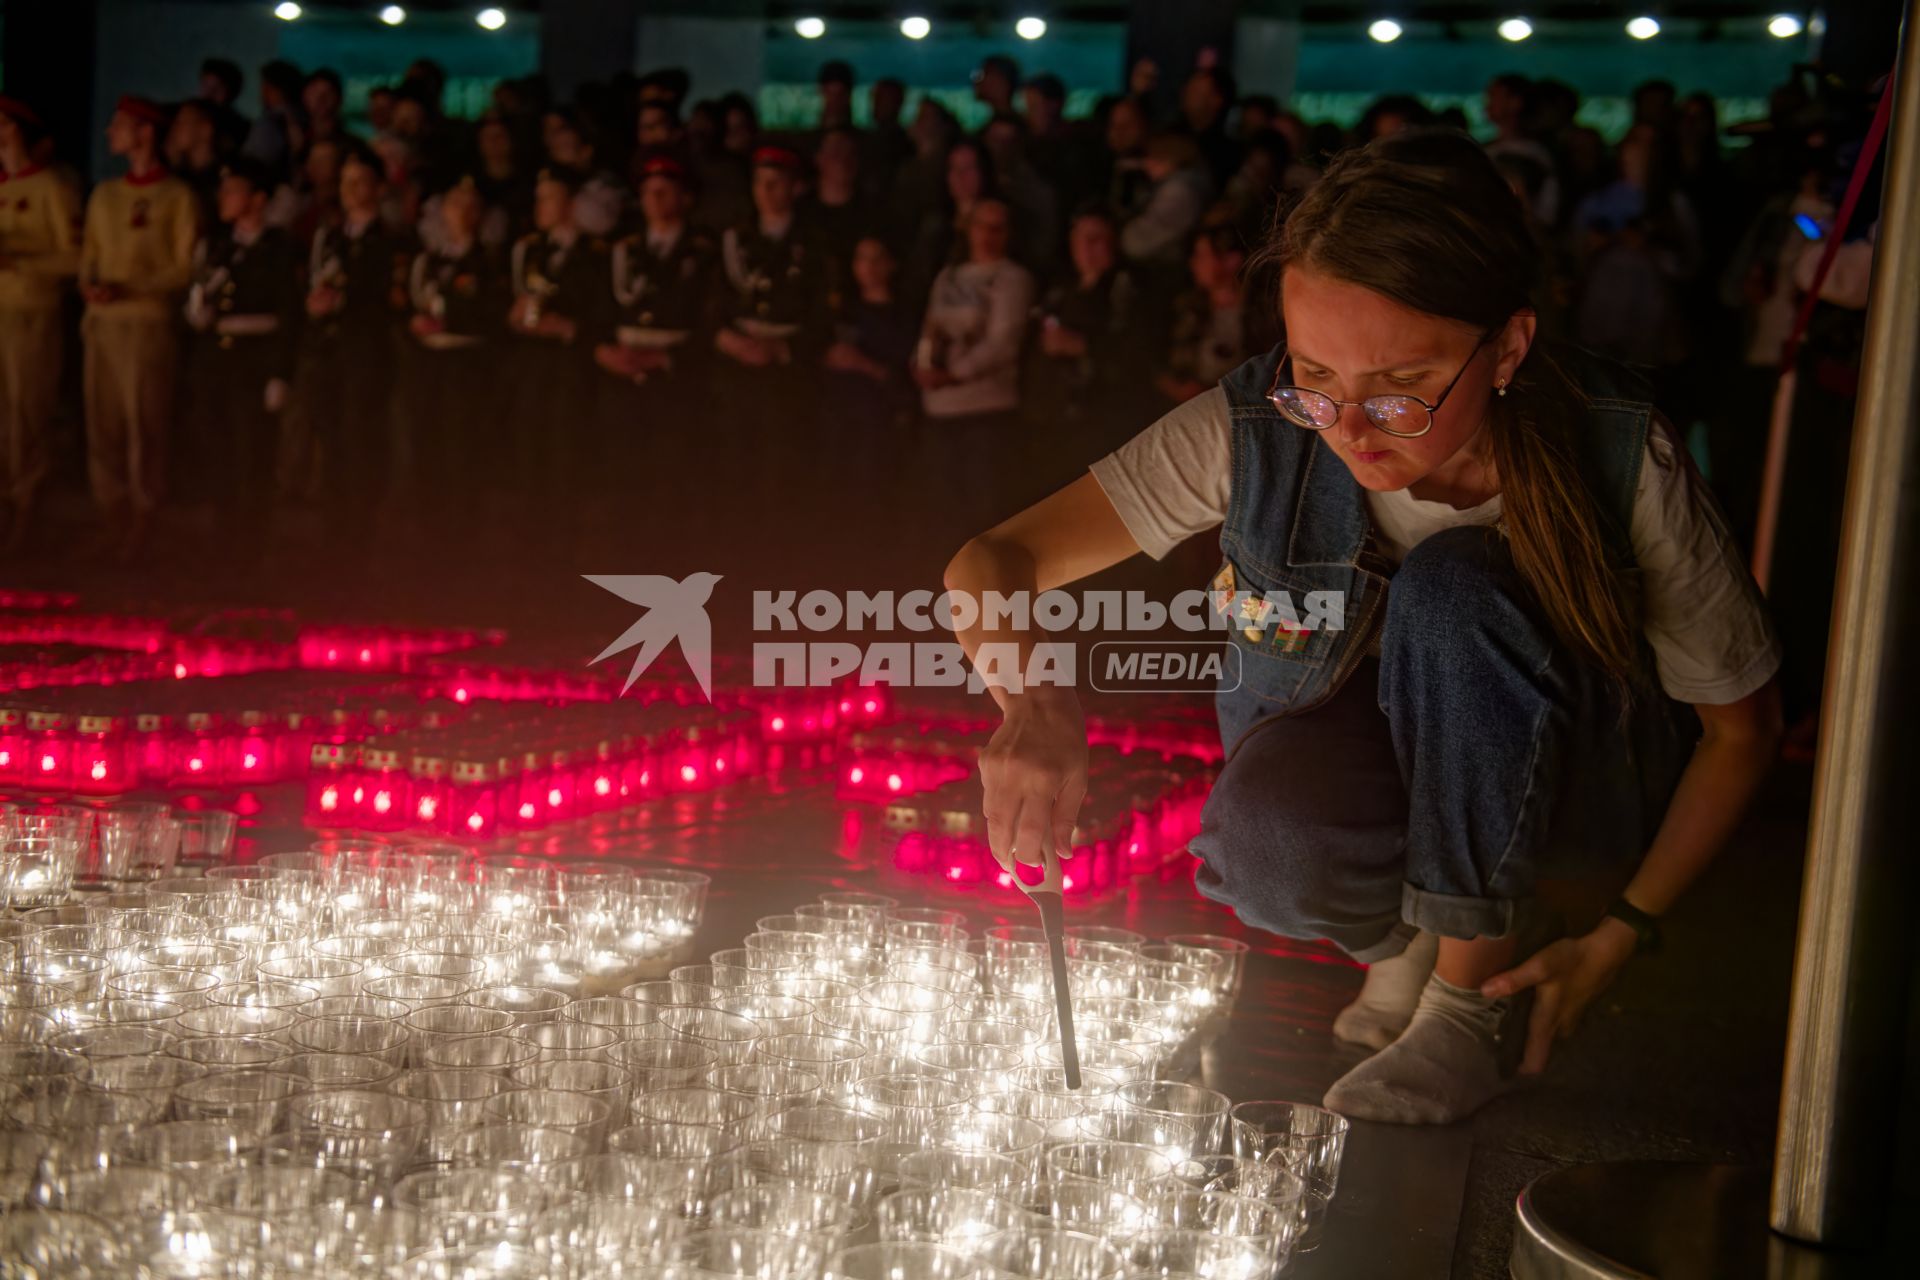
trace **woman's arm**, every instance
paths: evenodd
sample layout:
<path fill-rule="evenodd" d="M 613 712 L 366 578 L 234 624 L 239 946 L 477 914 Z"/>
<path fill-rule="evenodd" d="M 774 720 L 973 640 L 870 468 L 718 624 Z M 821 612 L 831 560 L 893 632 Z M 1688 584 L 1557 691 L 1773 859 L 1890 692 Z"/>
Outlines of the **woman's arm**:
<path fill-rule="evenodd" d="M 1655 917 L 1665 914 L 1725 845 L 1770 770 L 1782 733 L 1778 683 L 1770 682 L 1755 693 L 1726 705 L 1695 705 L 1704 729 L 1646 856 L 1622 895 L 1629 904 Z M 1538 989 L 1521 1070 L 1531 1073 L 1544 1069 L 1554 1040 L 1571 1034 L 1588 1004 L 1608 986 L 1635 951 L 1636 934 L 1628 924 L 1608 915 L 1586 935 L 1556 942 L 1512 970 L 1489 979 L 1481 990 L 1496 999 L 1532 987 Z"/>
<path fill-rule="evenodd" d="M 988 683 L 1005 716 L 980 758 L 989 845 L 1000 865 L 1011 870 L 1016 849 L 1024 862 L 1037 863 L 1048 849 L 1064 850 L 1086 788 L 1087 750 L 1084 720 L 1073 688 L 1051 685 L 1012 688 Z M 966 543 L 946 567 L 945 588 L 980 601 L 987 592 L 1024 593 L 1029 604 L 1039 592 L 1067 585 L 1123 561 L 1141 550 L 1095 477 L 1089 474 Z M 955 632 L 962 647 L 978 669 L 984 645 L 999 669 L 1024 672 L 1044 637 L 1031 626 L 1015 628 L 976 609 L 976 622 Z"/>

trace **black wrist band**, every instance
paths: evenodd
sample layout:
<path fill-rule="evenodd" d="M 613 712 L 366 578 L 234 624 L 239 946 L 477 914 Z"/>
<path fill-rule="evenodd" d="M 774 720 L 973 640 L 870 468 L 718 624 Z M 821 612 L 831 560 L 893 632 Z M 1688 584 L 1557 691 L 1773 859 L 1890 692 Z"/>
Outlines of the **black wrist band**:
<path fill-rule="evenodd" d="M 1636 937 L 1635 954 L 1655 954 L 1661 949 L 1662 937 L 1657 918 L 1639 909 L 1622 897 L 1614 900 L 1608 907 L 1605 914 L 1626 924 L 1632 929 Z"/>

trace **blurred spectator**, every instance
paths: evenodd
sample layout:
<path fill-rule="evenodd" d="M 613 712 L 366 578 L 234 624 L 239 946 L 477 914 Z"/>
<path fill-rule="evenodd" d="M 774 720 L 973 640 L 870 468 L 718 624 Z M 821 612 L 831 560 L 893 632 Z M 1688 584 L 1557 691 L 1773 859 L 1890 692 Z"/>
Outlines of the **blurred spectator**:
<path fill-rule="evenodd" d="M 1239 135 L 1242 142 L 1250 141 L 1276 128 L 1282 111 L 1278 101 L 1268 94 L 1253 94 L 1241 97 L 1238 106 L 1239 113 L 1238 128 Z"/>
<path fill-rule="evenodd" d="M 982 138 L 993 165 L 996 187 L 1015 213 L 1015 256 L 1033 272 L 1048 272 L 1054 263 L 1060 234 L 1058 196 L 1052 183 L 1029 161 L 1026 126 L 1021 117 L 1009 114 L 996 116 L 982 129 Z"/>
<path fill-rule="evenodd" d="M 396 92 L 393 87 L 386 85 L 377 85 L 369 89 L 366 102 L 367 119 L 370 132 L 376 139 L 391 128 L 393 111 L 396 101 Z"/>
<path fill-rule="evenodd" d="M 285 172 L 291 153 L 304 136 L 304 130 L 299 116 L 303 82 L 299 71 L 292 63 L 276 59 L 263 65 L 260 71 L 260 87 L 261 114 L 253 121 L 242 149 L 244 153 L 268 164 L 277 175 Z"/>
<path fill-rule="evenodd" d="M 1140 166 L 1152 184 L 1144 207 L 1123 222 L 1120 235 L 1121 250 L 1130 262 L 1149 269 L 1179 271 L 1186 258 L 1188 238 L 1206 211 L 1212 188 L 1199 148 L 1190 136 L 1180 133 L 1154 134 L 1146 146 Z"/>
<path fill-rule="evenodd" d="M 276 188 L 266 210 L 266 223 L 287 231 L 297 251 L 304 254 L 318 228 L 336 216 L 339 172 L 344 150 L 344 136 L 339 139 L 316 141 L 309 146 L 299 171 L 290 181 L 282 183 Z"/>
<path fill-rule="evenodd" d="M 837 126 L 822 131 L 815 156 L 815 185 L 803 204 L 803 217 L 818 234 L 830 257 L 831 285 L 837 290 L 846 287 L 855 245 L 872 224 L 871 211 L 860 198 L 860 148 L 857 133 L 849 127 Z"/>
<path fill-rule="evenodd" d="M 221 175 L 223 159 L 214 108 L 203 100 L 189 99 L 174 110 L 162 147 L 164 159 L 170 171 L 193 190 L 203 218 L 210 221 L 214 215 L 215 198 Z"/>
<path fill-rule="evenodd" d="M 1240 167 L 1229 181 L 1222 197 L 1228 216 L 1248 243 L 1255 243 L 1264 235 L 1277 210 L 1286 207 L 1318 177 L 1314 170 L 1294 162 L 1284 136 L 1270 130 L 1247 141 Z"/>
<path fill-rule="evenodd" d="M 490 210 L 497 210 L 505 222 L 505 239 L 517 236 L 531 225 L 534 201 L 533 182 L 520 164 L 513 132 L 504 118 L 491 113 L 476 123 L 474 134 L 477 157 L 475 180 L 484 205 Z"/>
<path fill-rule="evenodd" d="M 890 179 L 913 152 L 913 142 L 900 122 L 905 100 L 905 86 L 898 78 L 886 77 L 875 82 L 869 89 L 870 126 L 862 138 L 862 167 L 875 194 L 884 197 L 890 195 Z"/>
<path fill-rule="evenodd" d="M 1835 210 L 1826 193 L 1830 155 L 1822 148 L 1803 151 L 1805 170 L 1797 189 L 1780 192 L 1763 205 L 1734 249 L 1719 280 L 1719 301 L 1739 316 L 1740 359 L 1724 373 L 1725 385 L 1706 413 L 1711 473 L 1734 535 L 1745 545 L 1751 545 L 1767 437 L 1753 425 L 1769 420 L 1785 344 L 1794 322 L 1801 293 L 1795 274 L 1812 249 L 1818 249 L 1830 233 Z"/>
<path fill-rule="evenodd" d="M 507 313 L 508 287 L 498 252 L 481 237 L 484 205 L 475 178 L 468 174 L 437 197 L 439 229 L 415 256 L 409 278 L 411 344 L 405 361 L 412 469 L 417 494 L 456 508 L 473 501 L 484 492 L 493 460 L 503 456 L 502 417 L 494 403 L 499 340 Z"/>
<path fill-rule="evenodd" d="M 964 228 L 974 206 L 981 200 L 998 197 L 993 166 L 982 142 L 963 137 L 948 150 L 944 159 L 945 182 L 942 201 L 923 216 L 911 253 L 913 273 L 908 280 L 907 296 L 915 307 L 924 302 L 935 274 L 939 273 L 965 244 Z"/>
<path fill-rule="evenodd" d="M 758 481 L 766 492 L 782 490 L 799 480 L 800 468 L 818 460 L 807 444 L 815 419 L 816 359 L 828 329 L 828 257 L 816 235 L 796 216 L 803 163 L 790 149 L 764 145 L 753 157 L 753 218 L 727 230 L 722 242 L 722 266 L 731 291 L 714 342 L 720 358 L 720 398 L 734 422 L 752 425 L 760 463 Z"/>
<path fill-rule="evenodd" d="M 573 170 L 585 176 L 572 202 L 572 220 L 583 233 L 602 238 L 613 232 L 624 216 L 628 187 L 612 169 L 599 162 L 595 138 L 583 118 L 576 113 L 550 112 L 547 133 L 548 156 L 551 166 L 563 170 Z"/>
<path fill-rule="evenodd" d="M 992 54 L 985 58 L 972 75 L 973 93 L 976 100 L 984 104 L 991 114 L 1014 113 L 1013 97 L 1020 84 L 1019 65 L 1009 56 L 1002 54 Z"/>
<path fill-rule="evenodd" d="M 1487 84 L 1483 100 L 1485 113 L 1497 134 L 1486 146 L 1487 154 L 1497 161 L 1510 157 L 1519 159 L 1539 170 L 1537 179 L 1528 183 L 1528 189 L 1533 192 L 1531 206 L 1538 223 L 1549 228 L 1557 224 L 1560 195 L 1553 153 L 1526 130 L 1534 117 L 1533 82 L 1523 75 L 1508 73 L 1496 77 Z"/>
<path fill-rule="evenodd" d="M 918 335 L 918 326 L 893 289 L 898 267 L 890 247 L 877 235 L 860 238 L 852 256 L 852 291 L 842 302 L 835 317 L 834 340 L 824 354 L 826 397 L 833 404 L 834 456 L 845 466 L 857 469 L 862 480 L 855 491 L 872 494 L 897 470 L 911 417 L 913 388 L 907 373 Z"/>
<path fill-rule="evenodd" d="M 58 399 L 66 337 L 63 290 L 78 271 L 80 207 L 74 190 L 65 178 L 32 159 L 45 131 L 38 115 L 19 99 L 0 97 L 0 254 L 0 494 L 10 505 L 5 546 L 10 555 L 25 548 L 38 496 L 50 462 L 50 430 Z"/>
<path fill-rule="evenodd" d="M 127 560 L 142 550 L 149 521 L 160 499 L 176 382 L 178 299 L 190 279 L 200 216 L 191 188 L 165 171 L 159 151 L 167 113 L 148 99 L 121 97 L 105 131 L 110 153 L 127 160 L 126 176 L 98 183 L 87 202 L 79 272 L 86 313 L 81 326 L 86 348 L 84 383 L 88 469 L 93 496 L 103 513 L 105 541 Z"/>
<path fill-rule="evenodd" d="M 1156 387 L 1173 404 L 1181 403 L 1208 389 L 1255 352 L 1271 346 L 1275 335 L 1256 332 L 1258 326 L 1250 320 L 1243 274 L 1247 255 L 1244 241 L 1233 226 L 1215 224 L 1192 236 L 1189 260 L 1191 287 L 1178 298 L 1165 367 L 1155 380 Z"/>
<path fill-rule="evenodd" d="M 391 484 L 395 454 L 392 441 L 398 319 L 406 310 L 411 236 L 389 228 L 382 217 L 384 166 L 370 150 L 355 145 L 342 154 L 335 207 L 316 229 L 308 260 L 305 315 L 292 416 L 311 436 L 322 456 L 328 510 L 344 517 L 338 524 L 342 537 L 358 547 L 373 535 L 370 518 Z"/>
<path fill-rule="evenodd" d="M 1105 156 L 1107 172 L 1108 207 L 1118 219 L 1126 220 L 1143 208 L 1154 183 L 1145 171 L 1144 157 L 1148 134 L 1148 121 L 1145 109 L 1137 99 L 1123 98 L 1113 103 L 1107 117 Z"/>
<path fill-rule="evenodd" d="M 218 221 L 197 246 L 184 313 L 189 330 L 187 389 L 192 444 L 187 457 L 202 484 L 211 486 L 223 536 L 245 556 L 257 557 L 265 547 L 266 517 L 274 498 L 280 412 L 285 408 L 293 369 L 294 340 L 299 306 L 296 290 L 296 251 L 285 230 L 268 225 L 265 215 L 273 184 L 271 172 L 261 160 L 239 159 L 222 171 L 215 198 Z"/>
<path fill-rule="evenodd" d="M 1033 168 L 1051 184 L 1060 207 L 1074 207 L 1095 195 L 1098 180 L 1094 150 L 1080 131 L 1065 121 L 1066 88 L 1059 78 L 1049 73 L 1030 77 L 1020 89 L 1026 132 L 1026 151 Z"/>
<path fill-rule="evenodd" d="M 610 265 L 615 330 L 594 352 L 597 365 L 612 377 L 599 394 L 601 438 L 621 474 L 635 474 L 639 468 L 692 471 L 677 422 L 698 403 L 710 362 L 718 275 L 718 248 L 710 234 L 688 223 L 692 197 L 685 167 L 670 156 L 656 155 L 645 162 L 638 191 L 643 227 L 614 245 Z"/>
<path fill-rule="evenodd" d="M 1405 94 L 1388 94 L 1375 99 L 1364 112 L 1354 131 L 1355 139 L 1362 145 L 1375 139 L 1433 123 L 1433 113 L 1415 97 Z"/>
<path fill-rule="evenodd" d="M 815 141 L 831 129 L 853 129 L 853 97 L 855 78 L 853 67 L 843 60 L 835 59 L 821 64 L 816 79 L 821 105 Z"/>
<path fill-rule="evenodd" d="M 343 132 L 340 115 L 343 99 L 343 86 L 339 74 L 332 69 L 323 67 L 309 73 L 304 83 L 301 98 L 306 124 L 304 139 L 308 145 L 317 140 L 336 141 Z"/>
<path fill-rule="evenodd" d="M 1636 86 L 1632 94 L 1632 121 L 1634 126 L 1646 125 L 1663 132 L 1673 127 L 1675 120 L 1677 90 L 1671 82 L 1663 79 L 1653 79 Z"/>
<path fill-rule="evenodd" d="M 1618 179 L 1581 203 L 1572 223 L 1583 261 L 1582 283 L 1573 322 L 1575 340 L 1607 356 L 1659 370 L 1672 370 L 1685 356 L 1688 342 L 1678 288 L 1696 272 L 1700 255 L 1698 226 L 1688 200 L 1675 187 L 1671 156 L 1666 140 L 1654 126 L 1642 124 L 1631 129 L 1618 150 Z"/>
<path fill-rule="evenodd" d="M 959 123 L 947 109 L 931 97 L 921 99 L 909 135 L 914 154 L 900 167 L 892 181 L 888 204 L 888 225 L 894 241 L 913 245 L 928 217 L 946 199 L 948 150 L 960 136 Z"/>
<path fill-rule="evenodd" d="M 227 58 L 209 57 L 200 64 L 200 97 L 221 107 L 237 112 L 244 84 L 244 75 L 238 64 Z"/>
<path fill-rule="evenodd" d="M 1141 370 L 1146 347 L 1145 300 L 1130 271 L 1119 260 L 1117 229 L 1104 210 L 1092 206 L 1075 215 L 1068 233 L 1069 268 L 1048 288 L 1040 303 L 1036 350 L 1029 366 L 1028 418 L 1033 422 L 1078 427 L 1070 435 L 1085 457 L 1098 456 L 1104 444 L 1128 437 L 1140 426 L 1139 399 L 1144 380 Z"/>
<path fill-rule="evenodd" d="M 1177 130 L 1192 139 L 1210 175 L 1214 190 L 1221 189 L 1240 165 L 1240 143 L 1227 132 L 1227 115 L 1237 95 L 1233 79 L 1226 69 L 1213 65 L 1197 67 L 1186 80 L 1181 89 Z"/>
<path fill-rule="evenodd" d="M 593 353 L 611 330 L 608 254 L 604 243 L 577 225 L 574 211 L 585 180 L 579 172 L 550 167 L 537 175 L 532 230 L 514 243 L 510 264 L 512 299 L 506 319 L 514 343 L 507 360 L 513 371 L 512 438 L 507 456 L 521 492 L 539 507 L 565 502 L 580 486 L 579 431 L 553 429 L 555 423 L 579 424 L 593 421 L 594 396 L 599 380 L 592 376 Z"/>
<path fill-rule="evenodd" d="M 914 371 L 928 425 L 930 464 L 927 472 L 973 508 L 969 516 L 998 509 L 994 498 L 999 466 L 1020 403 L 1019 376 L 1022 345 L 1035 288 L 1030 274 L 1008 256 L 1012 234 L 1011 209 L 1000 199 L 985 196 L 969 206 L 964 221 L 965 249 L 962 259 L 942 269 L 932 285 L 916 352 Z"/>

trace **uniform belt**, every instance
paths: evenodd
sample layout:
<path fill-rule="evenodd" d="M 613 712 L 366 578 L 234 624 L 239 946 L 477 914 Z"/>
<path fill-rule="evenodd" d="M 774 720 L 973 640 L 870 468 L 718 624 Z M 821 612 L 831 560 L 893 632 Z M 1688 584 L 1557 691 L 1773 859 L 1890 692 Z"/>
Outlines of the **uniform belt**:
<path fill-rule="evenodd" d="M 215 322 L 215 332 L 221 336 L 241 337 L 267 336 L 278 332 L 280 325 L 279 316 L 268 314 L 237 314 L 220 316 Z"/>

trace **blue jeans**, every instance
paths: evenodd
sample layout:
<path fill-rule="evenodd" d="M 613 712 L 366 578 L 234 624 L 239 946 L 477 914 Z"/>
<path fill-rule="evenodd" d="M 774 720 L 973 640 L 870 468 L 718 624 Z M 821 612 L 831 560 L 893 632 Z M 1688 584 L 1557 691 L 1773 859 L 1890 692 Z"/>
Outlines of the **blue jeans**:
<path fill-rule="evenodd" d="M 1244 734 L 1223 766 L 1192 844 L 1198 888 L 1258 928 L 1295 938 L 1327 938 L 1364 963 L 1398 954 L 1415 928 L 1455 938 L 1511 934 L 1538 878 L 1617 874 L 1638 862 L 1654 834 L 1691 749 L 1690 714 L 1647 681 L 1624 724 L 1603 676 L 1564 649 L 1514 566 L 1504 538 L 1489 529 L 1456 527 L 1418 543 L 1391 581 L 1378 660 L 1367 659 L 1330 701 L 1302 714 L 1271 717 Z"/>

